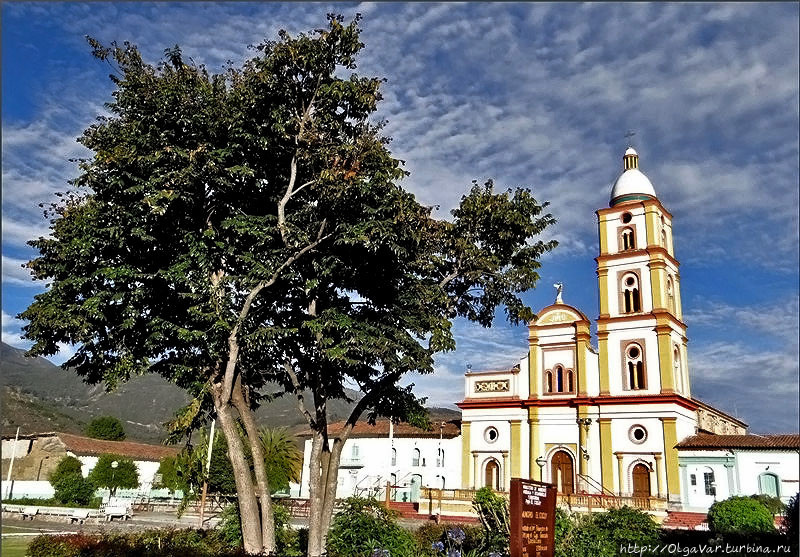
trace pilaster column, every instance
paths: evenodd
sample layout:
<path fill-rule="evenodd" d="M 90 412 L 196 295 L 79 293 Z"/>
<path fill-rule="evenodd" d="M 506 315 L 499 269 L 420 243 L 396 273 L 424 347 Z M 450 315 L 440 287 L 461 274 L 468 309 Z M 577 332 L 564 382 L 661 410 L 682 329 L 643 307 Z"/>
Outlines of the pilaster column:
<path fill-rule="evenodd" d="M 588 323 L 578 322 L 576 326 L 577 374 L 577 390 L 578 396 L 587 396 L 587 354 L 589 351 L 589 342 L 591 337 Z"/>
<path fill-rule="evenodd" d="M 604 488 L 613 494 L 614 491 L 613 464 L 613 459 L 611 439 L 611 418 L 598 418 L 598 423 L 600 436 L 601 466 L 601 481 Z"/>
<path fill-rule="evenodd" d="M 578 423 L 579 442 L 577 458 L 578 458 L 578 470 L 580 475 L 586 475 L 587 461 L 582 450 L 586 449 L 588 455 L 587 432 L 589 426 Z M 585 406 L 579 406 L 577 410 L 578 421 L 581 422 L 588 417 L 588 408 Z"/>
<path fill-rule="evenodd" d="M 539 442 L 539 432 L 538 407 L 528 407 L 528 414 L 529 436 L 529 474 L 532 478 L 535 470 L 540 470 L 536 461 L 539 454 L 540 447 Z M 539 479 L 541 482 L 541 477 Z"/>
<path fill-rule="evenodd" d="M 608 297 L 610 294 L 608 286 L 608 268 L 598 268 L 596 272 L 598 276 L 599 298 L 600 304 L 600 316 L 609 316 L 609 308 Z"/>
<path fill-rule="evenodd" d="M 471 423 L 467 421 L 461 423 L 462 451 L 462 463 L 461 467 L 462 473 L 462 488 L 468 489 L 475 483 L 470 480 L 474 469 L 471 465 L 470 458 L 471 451 L 470 442 Z"/>
<path fill-rule="evenodd" d="M 472 489 L 479 489 L 479 479 L 480 475 L 478 459 L 478 454 L 475 452 L 472 453 L 473 459 L 473 468 L 474 472 L 473 476 Z"/>
<path fill-rule="evenodd" d="M 608 331 L 602 331 L 598 330 L 598 350 L 599 364 L 598 368 L 599 374 L 599 393 L 601 396 L 610 394 L 609 358 L 608 357 Z"/>
<path fill-rule="evenodd" d="M 622 497 L 625 484 L 625 478 L 623 466 L 623 454 L 616 454 L 618 471 L 619 485 L 618 495 Z"/>
<path fill-rule="evenodd" d="M 511 477 L 521 477 L 521 462 L 522 458 L 521 449 L 521 420 L 513 420 L 510 422 L 511 442 L 511 458 L 510 471 Z"/>
<path fill-rule="evenodd" d="M 672 349 L 671 336 L 672 328 L 668 325 L 656 325 L 655 330 L 657 335 L 661 385 L 661 394 L 670 394 L 675 392 L 675 387 L 674 368 L 672 364 Z"/>
<path fill-rule="evenodd" d="M 657 479 L 657 495 L 660 499 L 664 491 L 662 471 L 662 454 L 654 454 L 655 464 L 655 471 Z"/>
<path fill-rule="evenodd" d="M 677 443 L 677 430 L 676 426 L 677 418 L 671 417 L 665 418 L 665 417 L 660 418 L 663 428 L 664 450 L 666 469 L 666 489 L 667 499 L 671 495 L 680 495 L 681 491 L 681 487 L 679 477 L 678 454 L 675 446 Z"/>
<path fill-rule="evenodd" d="M 540 349 L 538 344 L 539 340 L 534 334 L 533 325 L 531 325 L 529 331 L 529 368 L 528 372 L 529 388 L 529 399 L 538 399 L 542 391 L 542 378 L 540 360 Z"/>

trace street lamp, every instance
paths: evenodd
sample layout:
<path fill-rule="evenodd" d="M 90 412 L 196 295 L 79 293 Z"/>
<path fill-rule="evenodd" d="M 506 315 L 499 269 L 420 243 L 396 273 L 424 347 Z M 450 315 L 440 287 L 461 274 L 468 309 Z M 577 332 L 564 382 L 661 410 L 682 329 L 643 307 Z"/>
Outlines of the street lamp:
<path fill-rule="evenodd" d="M 544 467 L 546 463 L 546 459 L 544 457 L 540 456 L 535 459 L 536 464 L 539 466 L 540 470 L 540 480 L 538 481 L 543 481 L 543 467 Z"/>
<path fill-rule="evenodd" d="M 115 473 L 115 472 L 119 465 L 118 461 L 114 460 L 111 464 L 112 470 L 112 474 L 111 491 L 110 496 L 115 496 L 116 490 L 116 486 L 114 481 Z"/>

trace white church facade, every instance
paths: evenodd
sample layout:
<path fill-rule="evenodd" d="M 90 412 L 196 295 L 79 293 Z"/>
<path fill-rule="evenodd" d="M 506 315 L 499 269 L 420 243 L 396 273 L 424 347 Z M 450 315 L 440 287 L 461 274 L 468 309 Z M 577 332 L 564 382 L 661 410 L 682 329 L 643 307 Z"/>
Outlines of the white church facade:
<path fill-rule="evenodd" d="M 715 501 L 732 495 L 762 493 L 780 496 L 785 501 L 798 490 L 800 435 L 748 436 L 745 423 L 692 397 L 687 351 L 687 327 L 683 320 L 679 263 L 673 250 L 672 215 L 661 203 L 650 180 L 639 170 L 638 154 L 630 147 L 623 156 L 623 171 L 612 187 L 609 207 L 596 210 L 600 249 L 596 261 L 599 301 L 596 348 L 592 343 L 590 319 L 579 309 L 564 302 L 560 283 L 555 303 L 540 310 L 528 327 L 528 354 L 509 370 L 467 371 L 463 400 L 457 404 L 462 411 L 461 434 L 447 442 L 459 449 L 457 472 L 448 471 L 446 484 L 420 477 L 424 487 L 420 513 L 435 507 L 459 515 L 459 505 L 443 505 L 442 498 L 469 500 L 466 492 L 486 486 L 507 492 L 512 476 L 547 481 L 557 486 L 561 500 L 578 506 L 626 503 L 657 512 L 681 509 L 704 512 Z M 384 458 L 387 450 L 381 449 L 374 453 Z"/>

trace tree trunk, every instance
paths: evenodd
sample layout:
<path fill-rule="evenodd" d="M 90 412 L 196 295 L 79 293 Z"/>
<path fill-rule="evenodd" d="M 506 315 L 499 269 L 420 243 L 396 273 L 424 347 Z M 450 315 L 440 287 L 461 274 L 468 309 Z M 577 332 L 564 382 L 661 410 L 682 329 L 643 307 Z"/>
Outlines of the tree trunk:
<path fill-rule="evenodd" d="M 323 505 L 321 518 L 322 522 L 321 532 L 322 534 L 322 544 L 324 546 L 332 517 L 336 498 L 336 494 L 338 483 L 338 475 L 341 453 L 344 441 L 340 438 L 333 441 L 333 448 L 329 455 L 329 461 L 327 467 L 327 474 L 324 479 L 323 488 Z"/>
<path fill-rule="evenodd" d="M 251 409 L 242 396 L 241 381 L 237 378 L 232 397 L 233 403 L 238 411 L 244 425 L 245 431 L 250 445 L 261 508 L 261 524 L 263 552 L 271 556 L 276 549 L 272 503 L 270 490 L 266 471 L 264 455 L 258 430 Z"/>
<path fill-rule="evenodd" d="M 323 454 L 323 447 L 325 441 L 321 433 L 314 431 L 313 435 L 309 466 L 309 496 L 310 500 L 309 519 L 308 557 L 320 557 L 323 553 L 324 549 L 322 530 L 322 515 L 323 501 L 321 489 L 323 467 L 323 460 L 327 460 L 327 450 L 324 450 L 325 456 Z"/>
<path fill-rule="evenodd" d="M 222 429 L 225 435 L 228 447 L 228 455 L 232 465 L 239 503 L 244 549 L 247 553 L 254 554 L 263 553 L 263 538 L 258 504 L 248 464 L 244 456 L 244 448 L 235 424 L 230 405 L 222 402 L 221 392 L 222 384 L 217 384 L 214 398 L 215 408 Z"/>

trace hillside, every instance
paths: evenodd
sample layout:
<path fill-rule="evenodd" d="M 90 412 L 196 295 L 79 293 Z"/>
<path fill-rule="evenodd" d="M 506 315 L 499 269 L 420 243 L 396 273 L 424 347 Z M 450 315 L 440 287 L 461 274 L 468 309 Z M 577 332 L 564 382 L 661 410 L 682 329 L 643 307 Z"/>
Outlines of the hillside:
<path fill-rule="evenodd" d="M 0 347 L 0 360 L 2 364 L 2 429 L 4 433 L 13 432 L 18 425 L 26 432 L 58 431 L 81 433 L 86 424 L 96 416 L 111 415 L 123 420 L 129 439 L 160 443 L 164 436 L 163 423 L 172 417 L 175 411 L 189 401 L 187 395 L 179 388 L 154 375 L 135 377 L 112 392 L 106 392 L 102 385 L 86 385 L 76 374 L 62 369 L 43 358 L 26 358 L 23 351 L 3 343 Z M 295 401 L 288 397 L 280 397 L 262 406 L 256 414 L 259 423 L 265 425 L 294 427 L 306 424 L 297 409 Z M 340 400 L 328 405 L 332 421 L 344 419 L 353 406 Z M 453 409 L 431 409 L 432 419 L 459 419 L 461 414 Z M 361 394 L 350 390 L 350 395 L 356 400 Z"/>

